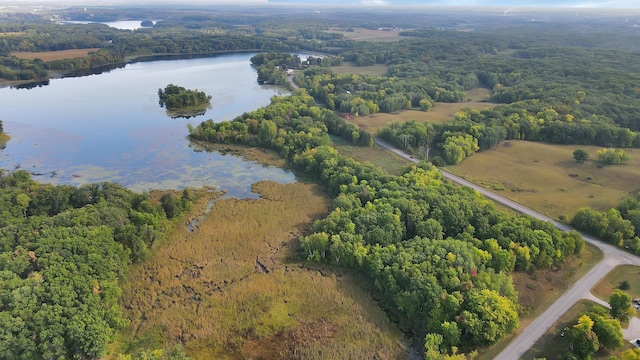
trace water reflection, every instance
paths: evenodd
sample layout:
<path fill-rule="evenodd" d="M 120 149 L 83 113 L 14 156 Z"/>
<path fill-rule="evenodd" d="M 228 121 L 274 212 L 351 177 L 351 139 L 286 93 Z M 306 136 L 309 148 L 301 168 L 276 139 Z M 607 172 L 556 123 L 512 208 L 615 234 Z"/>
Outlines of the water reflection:
<path fill-rule="evenodd" d="M 196 152 L 188 146 L 186 123 L 195 124 L 210 118 L 216 121 L 228 120 L 267 104 L 272 96 L 287 93 L 286 89 L 258 86 L 255 71 L 250 65 L 249 58 L 254 54 L 246 53 L 194 59 L 135 63 L 98 75 L 75 78 L 52 79 L 48 86 L 36 86 L 27 91 L 8 88 L 0 89 L 0 116 L 11 139 L 0 153 L 0 169 L 12 170 L 18 167 L 32 172 L 39 181 L 77 185 L 100 181 L 117 181 L 128 187 L 139 191 L 153 189 L 171 189 L 209 185 L 228 190 L 231 195 L 244 196 L 250 193 L 250 185 L 258 180 L 269 179 L 280 182 L 295 182 L 294 175 L 281 169 L 262 166 L 235 156 L 216 153 Z M 157 90 L 170 83 L 201 90 L 212 96 L 211 107 L 206 114 L 186 119 L 170 119 L 158 105 Z"/>
<path fill-rule="evenodd" d="M 11 86 L 11 88 L 16 89 L 32 89 L 38 87 L 46 86 L 49 85 L 50 81 L 49 80 L 45 80 L 43 81 L 38 81 L 29 83 L 14 85 Z"/>
<path fill-rule="evenodd" d="M 132 20 L 110 21 L 105 22 L 85 21 L 74 21 L 68 20 L 70 21 L 60 21 L 59 24 L 70 24 L 83 25 L 95 23 L 99 23 L 104 24 L 110 27 L 122 30 L 136 30 L 141 28 L 150 27 L 148 26 L 142 26 L 142 22 L 146 20 Z M 151 22 L 154 26 L 158 21 L 154 21 Z"/>

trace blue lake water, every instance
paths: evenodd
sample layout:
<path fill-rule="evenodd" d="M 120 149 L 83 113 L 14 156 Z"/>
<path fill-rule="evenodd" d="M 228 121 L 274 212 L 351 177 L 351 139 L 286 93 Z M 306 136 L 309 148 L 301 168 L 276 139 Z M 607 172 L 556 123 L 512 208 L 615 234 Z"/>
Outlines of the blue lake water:
<path fill-rule="evenodd" d="M 142 20 L 119 20 L 121 21 L 105 22 L 98 22 L 104 24 L 117 29 L 126 30 L 136 30 L 142 28 L 141 24 Z M 87 21 L 61 21 L 60 24 L 89 24 L 95 22 Z M 158 22 L 154 20 L 153 23 L 154 25 Z"/>
<path fill-rule="evenodd" d="M 256 72 L 248 60 L 253 54 L 245 53 L 195 59 L 140 62 L 102 74 L 74 78 L 52 79 L 49 85 L 30 89 L 0 88 L 0 116 L 5 130 L 11 137 L 4 150 L 0 150 L 0 169 L 11 170 L 19 168 L 32 172 L 36 181 L 77 185 L 91 182 L 114 181 L 138 191 L 154 189 L 175 189 L 208 185 L 228 190 L 232 196 L 247 196 L 251 184 L 259 180 L 268 179 L 283 183 L 296 181 L 292 173 L 279 168 L 263 166 L 236 156 L 194 151 L 187 139 L 186 123 L 197 124 L 206 119 L 217 121 L 228 120 L 268 104 L 272 96 L 288 94 L 284 89 L 257 85 Z M 212 106 L 204 115 L 189 119 L 171 119 L 158 104 L 158 90 L 170 83 L 188 88 L 201 90 L 212 96 Z"/>

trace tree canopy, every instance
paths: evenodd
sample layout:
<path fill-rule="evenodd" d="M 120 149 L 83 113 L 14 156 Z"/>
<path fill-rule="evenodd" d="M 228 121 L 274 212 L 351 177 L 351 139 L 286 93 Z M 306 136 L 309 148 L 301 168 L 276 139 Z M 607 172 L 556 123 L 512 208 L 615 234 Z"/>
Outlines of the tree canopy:
<path fill-rule="evenodd" d="M 161 206 L 152 203 L 147 194 L 136 194 L 114 183 L 91 184 L 78 187 L 45 185 L 34 182 L 26 171 L 20 170 L 12 173 L 0 172 L 0 288 L 0 358 L 6 359 L 99 358 L 114 339 L 116 331 L 128 323 L 119 302 L 121 294 L 119 284 L 130 264 L 144 258 L 149 247 L 164 234 L 168 226 L 167 218 Z"/>
<path fill-rule="evenodd" d="M 186 88 L 170 84 L 163 89 L 158 89 L 159 104 L 162 107 L 166 106 L 167 110 L 173 110 L 191 107 L 207 106 L 210 104 L 211 96 L 202 91 L 194 90 L 188 90 Z"/>

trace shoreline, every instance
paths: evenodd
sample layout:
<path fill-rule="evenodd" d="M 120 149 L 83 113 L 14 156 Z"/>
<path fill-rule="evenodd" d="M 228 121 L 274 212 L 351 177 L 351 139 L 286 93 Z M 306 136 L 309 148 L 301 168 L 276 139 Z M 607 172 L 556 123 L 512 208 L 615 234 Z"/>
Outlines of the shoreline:
<path fill-rule="evenodd" d="M 123 61 L 103 65 L 99 67 L 70 70 L 47 70 L 48 77 L 39 79 L 21 80 L 17 80 L 13 81 L 0 78 L 0 88 L 24 86 L 42 84 L 51 80 L 68 77 L 80 77 L 88 75 L 70 75 L 79 72 L 90 73 L 95 70 L 98 74 L 103 72 L 99 70 L 115 67 L 122 67 L 139 62 L 167 60 L 176 60 L 198 58 L 203 58 L 214 57 L 218 55 L 252 53 L 259 53 L 264 51 L 260 49 L 251 49 L 247 50 L 226 50 L 213 52 L 197 53 L 164 53 L 126 56 Z M 277 51 L 275 52 L 302 53 L 313 55 L 332 56 L 332 55 L 314 51 Z"/>

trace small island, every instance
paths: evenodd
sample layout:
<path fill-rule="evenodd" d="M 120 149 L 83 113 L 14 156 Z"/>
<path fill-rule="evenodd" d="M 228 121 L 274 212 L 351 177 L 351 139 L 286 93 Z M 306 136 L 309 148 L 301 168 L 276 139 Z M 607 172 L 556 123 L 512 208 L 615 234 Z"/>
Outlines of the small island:
<path fill-rule="evenodd" d="M 204 114 L 210 106 L 211 97 L 202 91 L 187 89 L 173 84 L 169 84 L 163 89 L 158 89 L 159 103 L 161 107 L 166 107 L 168 113 L 172 118 L 181 117 L 189 118 L 190 117 Z"/>
<path fill-rule="evenodd" d="M 9 139 L 9 138 L 8 134 L 4 133 L 3 124 L 1 120 L 0 121 L 0 149 L 4 149 L 6 147 L 6 143 Z"/>
<path fill-rule="evenodd" d="M 151 20 L 146 19 L 141 21 L 141 27 L 153 27 L 154 25 L 152 20 Z"/>

